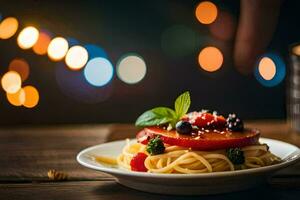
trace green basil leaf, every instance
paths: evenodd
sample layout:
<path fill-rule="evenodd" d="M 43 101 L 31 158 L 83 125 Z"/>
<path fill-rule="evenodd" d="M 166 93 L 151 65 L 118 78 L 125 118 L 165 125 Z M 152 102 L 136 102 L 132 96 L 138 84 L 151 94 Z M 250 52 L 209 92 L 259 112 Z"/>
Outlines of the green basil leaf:
<path fill-rule="evenodd" d="M 172 118 L 176 118 L 176 114 L 175 111 L 167 107 L 158 107 L 151 109 L 152 112 L 159 116 L 164 117 Z"/>
<path fill-rule="evenodd" d="M 187 113 L 191 103 L 190 97 L 190 93 L 187 91 L 185 92 L 178 97 L 175 102 L 175 111 L 178 119 L 180 118 Z"/>
<path fill-rule="evenodd" d="M 173 120 L 176 116 L 175 112 L 171 109 L 166 107 L 159 107 L 152 109 L 145 112 L 141 115 L 140 115 L 136 121 L 135 125 L 138 126 L 144 127 L 145 126 L 153 126 L 158 125 L 165 124 Z"/>

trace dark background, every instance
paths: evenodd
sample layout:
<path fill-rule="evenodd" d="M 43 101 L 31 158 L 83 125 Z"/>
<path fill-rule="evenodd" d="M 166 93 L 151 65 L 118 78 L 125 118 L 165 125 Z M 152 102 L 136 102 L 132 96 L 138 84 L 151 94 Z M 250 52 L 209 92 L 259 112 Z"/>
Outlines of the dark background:
<path fill-rule="evenodd" d="M 40 29 L 46 29 L 51 32 L 53 36 L 59 36 L 75 38 L 82 44 L 96 44 L 105 49 L 111 62 L 115 65 L 120 57 L 129 52 L 136 52 L 144 58 L 147 66 L 147 73 L 144 79 L 136 85 L 129 85 L 122 82 L 115 76 L 110 84 L 104 88 L 97 88 L 79 85 L 87 83 L 79 83 L 75 86 L 61 87 L 58 83 L 56 74 L 60 66 L 53 62 L 46 56 L 38 56 L 30 50 L 21 50 L 16 43 L 17 34 L 9 40 L 0 40 L 0 74 L 6 73 L 9 62 L 16 57 L 24 58 L 29 62 L 31 69 L 29 78 L 23 85 L 34 85 L 39 89 L 40 95 L 39 105 L 32 109 L 11 106 L 6 99 L 5 92 L 1 89 L 0 96 L 0 125 L 83 123 L 134 122 L 138 115 L 147 109 L 160 105 L 172 106 L 177 95 L 184 91 L 190 90 L 192 99 L 192 110 L 211 109 L 224 114 L 235 112 L 245 119 L 274 118 L 282 118 L 286 117 L 285 98 L 286 79 L 277 86 L 269 88 L 262 85 L 251 74 L 247 76 L 240 74 L 235 68 L 232 62 L 232 51 L 233 41 L 224 42 L 214 38 L 210 35 L 207 26 L 201 24 L 195 19 L 194 10 L 199 1 L 181 1 L 177 0 L 167 1 L 140 1 L 136 0 L 126 1 L 111 0 L 107 1 L 80 1 L 6 0 L 0 2 L 0 11 L 3 17 L 14 16 L 19 20 L 21 28 L 31 24 Z M 283 58 L 287 58 L 288 45 L 297 41 L 300 33 L 298 13 L 300 1 L 284 1 L 277 29 L 268 51 L 279 53 Z M 187 38 L 183 35 L 181 39 L 192 41 L 193 47 L 181 55 L 175 56 L 166 55 L 161 46 L 161 40 L 164 31 L 173 26 L 183 26 L 195 33 L 195 38 Z M 197 57 L 200 49 L 208 45 L 214 45 L 221 49 L 224 55 L 224 63 L 221 69 L 213 73 L 206 72 L 199 68 Z M 231 12 L 238 21 L 239 9 L 239 1 L 214 1 L 219 8 Z M 110 93 L 109 99 L 103 100 L 101 95 Z M 77 88 L 89 88 L 83 91 Z M 75 74 L 81 72 L 70 72 Z"/>

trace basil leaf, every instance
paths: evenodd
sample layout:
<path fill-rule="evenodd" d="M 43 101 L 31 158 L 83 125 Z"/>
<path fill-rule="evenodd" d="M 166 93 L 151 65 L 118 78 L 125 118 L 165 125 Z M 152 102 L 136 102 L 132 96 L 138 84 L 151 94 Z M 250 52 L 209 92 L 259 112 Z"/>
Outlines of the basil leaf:
<path fill-rule="evenodd" d="M 152 109 L 145 112 L 141 115 L 138 118 L 135 123 L 136 126 L 153 126 L 158 125 L 165 124 L 173 120 L 176 118 L 176 114 L 175 113 L 172 109 L 165 107 L 159 107 Z"/>
<path fill-rule="evenodd" d="M 180 118 L 187 113 L 191 103 L 190 97 L 190 93 L 187 91 L 185 92 L 178 97 L 175 102 L 175 111 L 178 119 Z"/>
<path fill-rule="evenodd" d="M 174 112 L 175 111 L 167 107 L 157 107 L 150 110 L 157 115 L 164 117 L 174 118 L 176 117 L 176 113 Z"/>

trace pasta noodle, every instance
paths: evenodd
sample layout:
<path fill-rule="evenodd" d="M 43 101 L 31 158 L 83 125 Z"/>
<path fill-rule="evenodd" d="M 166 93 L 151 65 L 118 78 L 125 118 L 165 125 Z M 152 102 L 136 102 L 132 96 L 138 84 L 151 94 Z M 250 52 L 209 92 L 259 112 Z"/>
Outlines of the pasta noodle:
<path fill-rule="evenodd" d="M 225 171 L 232 171 L 240 169 L 245 169 L 261 167 L 271 165 L 280 162 L 280 158 L 276 156 L 268 151 L 267 145 L 261 144 L 248 146 L 241 148 L 244 153 L 245 161 L 242 165 L 235 165 L 227 158 L 225 150 L 207 151 L 199 151 L 177 146 L 166 146 L 165 152 L 163 154 L 155 155 L 149 155 L 146 150 L 146 145 L 139 143 L 130 144 L 128 139 L 127 144 L 123 149 L 122 152 L 117 159 L 117 164 L 121 167 L 130 170 L 130 162 L 134 155 L 139 152 L 147 154 L 148 156 L 144 163 L 149 173 L 167 173 L 165 174 L 173 173 L 190 174 L 205 173 Z"/>

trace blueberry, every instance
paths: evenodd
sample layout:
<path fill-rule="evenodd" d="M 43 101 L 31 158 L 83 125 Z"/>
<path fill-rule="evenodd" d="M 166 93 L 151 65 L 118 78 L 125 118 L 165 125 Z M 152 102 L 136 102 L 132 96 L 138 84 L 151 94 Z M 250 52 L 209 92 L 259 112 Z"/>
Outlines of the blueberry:
<path fill-rule="evenodd" d="M 227 119 L 226 126 L 229 130 L 234 131 L 243 131 L 244 127 L 243 122 L 241 119 L 236 116 L 236 114 L 229 114 L 228 118 Z"/>
<path fill-rule="evenodd" d="M 176 131 L 181 134 L 189 134 L 191 133 L 193 128 L 192 127 L 192 126 L 189 122 L 185 121 L 180 121 L 176 123 Z"/>

